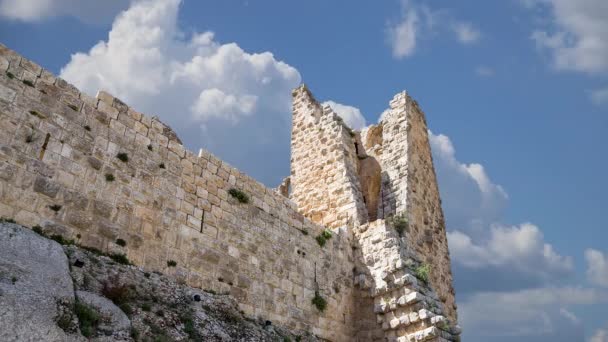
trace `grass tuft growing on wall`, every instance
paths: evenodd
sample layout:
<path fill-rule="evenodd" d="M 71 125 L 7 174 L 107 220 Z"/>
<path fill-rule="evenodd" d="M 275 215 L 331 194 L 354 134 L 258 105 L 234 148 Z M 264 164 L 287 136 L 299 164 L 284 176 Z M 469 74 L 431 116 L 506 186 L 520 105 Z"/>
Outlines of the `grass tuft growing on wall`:
<path fill-rule="evenodd" d="M 333 236 L 332 232 L 328 229 L 325 229 L 324 231 L 315 238 L 319 246 L 323 247 L 329 239 Z"/>
<path fill-rule="evenodd" d="M 318 291 L 316 291 L 314 296 L 311 302 L 318 310 L 322 312 L 326 309 L 327 305 L 327 301 L 320 295 Z"/>
<path fill-rule="evenodd" d="M 428 282 L 431 270 L 431 269 L 430 265 L 426 264 L 422 264 L 414 270 L 414 275 L 419 279 L 426 283 Z"/>
<path fill-rule="evenodd" d="M 402 213 L 397 215 L 391 216 L 387 219 L 387 222 L 397 231 L 400 236 L 404 236 L 403 235 L 404 232 L 408 231 L 409 226 L 407 218 L 406 213 Z"/>
<path fill-rule="evenodd" d="M 116 158 L 125 163 L 129 161 L 129 158 L 127 153 L 121 152 L 116 155 Z"/>
<path fill-rule="evenodd" d="M 240 190 L 235 188 L 231 188 L 228 192 L 231 196 L 235 198 L 241 203 L 248 203 L 249 201 L 249 197 L 247 194 Z"/>

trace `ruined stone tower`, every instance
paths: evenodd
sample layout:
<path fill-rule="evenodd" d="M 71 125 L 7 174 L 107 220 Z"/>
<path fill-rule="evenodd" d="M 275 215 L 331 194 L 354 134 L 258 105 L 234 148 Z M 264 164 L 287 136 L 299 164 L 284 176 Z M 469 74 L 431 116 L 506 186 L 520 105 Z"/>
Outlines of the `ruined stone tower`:
<path fill-rule="evenodd" d="M 266 187 L 203 149 L 196 155 L 184 147 L 174 131 L 155 117 L 147 116 L 102 90 L 94 97 L 81 92 L 75 87 L 0 43 L 0 216 L 91 248 L 127 257 L 133 264 L 149 271 L 163 272 L 190 286 L 231 295 L 247 317 L 271 321 L 303 336 L 312 334 L 324 341 L 344 342 L 357 341 L 457 341 L 459 333 L 445 229 L 423 112 L 406 93 L 396 94 L 380 123 L 355 133 L 328 107 L 322 108 L 305 86 L 294 89 L 291 175 L 277 191 Z M 176 267 L 167 267 L 169 259 Z"/>
<path fill-rule="evenodd" d="M 428 269 L 428 284 L 435 292 L 452 322 L 456 322 L 456 310 L 445 225 L 424 115 L 416 102 L 404 92 L 395 95 L 379 123 L 357 132 L 352 131 L 329 106 L 321 107 L 305 85 L 293 91 L 293 111 L 291 175 L 291 198 L 303 214 L 314 222 L 333 228 L 346 227 L 354 232 L 354 243 L 362 248 L 358 255 L 360 264 L 359 285 L 369 289 L 375 301 L 378 319 L 392 328 L 403 327 L 405 310 L 397 309 L 405 299 L 400 296 L 411 294 L 412 289 L 402 280 L 408 273 L 401 268 L 413 259 L 420 261 L 418 274 Z M 393 335 L 400 336 L 410 332 L 406 329 Z"/>

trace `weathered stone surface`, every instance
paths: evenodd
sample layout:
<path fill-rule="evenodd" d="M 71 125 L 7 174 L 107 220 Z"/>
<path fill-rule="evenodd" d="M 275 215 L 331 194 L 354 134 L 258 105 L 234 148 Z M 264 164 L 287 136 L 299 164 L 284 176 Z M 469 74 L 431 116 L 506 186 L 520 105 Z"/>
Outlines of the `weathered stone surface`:
<path fill-rule="evenodd" d="M 130 333 L 131 323 L 129 319 L 125 313 L 110 300 L 97 294 L 86 291 L 76 291 L 76 296 L 77 300 L 93 308 L 99 313 L 102 318 L 100 325 L 96 328 L 102 333 L 108 335 L 112 335 L 115 341 L 117 338 L 128 339 Z"/>
<path fill-rule="evenodd" d="M 35 180 L 33 189 L 34 191 L 45 195 L 52 198 L 55 198 L 60 189 L 60 185 L 59 185 L 44 177 L 38 176 Z"/>
<path fill-rule="evenodd" d="M 74 303 L 74 294 L 72 282 L 69 271 L 67 258 L 61 246 L 55 242 L 41 237 L 29 229 L 14 224 L 0 223 L 0 293 L 0 341 L 69 341 L 83 339 L 76 336 L 66 334 L 56 323 L 56 318 L 59 314 L 59 304 L 61 300 Z"/>

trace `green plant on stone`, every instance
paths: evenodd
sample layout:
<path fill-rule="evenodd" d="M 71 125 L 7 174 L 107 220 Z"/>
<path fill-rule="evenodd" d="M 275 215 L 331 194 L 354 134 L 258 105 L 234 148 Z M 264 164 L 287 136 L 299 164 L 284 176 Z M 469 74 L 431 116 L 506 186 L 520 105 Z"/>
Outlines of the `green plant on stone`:
<path fill-rule="evenodd" d="M 397 215 L 391 216 L 387 220 L 389 224 L 390 225 L 397 231 L 400 236 L 402 236 L 404 232 L 408 231 L 409 226 L 406 214 L 402 213 Z"/>
<path fill-rule="evenodd" d="M 41 226 L 37 225 L 36 225 L 32 227 L 32 230 L 36 233 L 42 236 L 46 236 L 45 235 L 43 231 Z"/>
<path fill-rule="evenodd" d="M 6 73 L 7 77 L 9 77 L 9 79 L 14 79 L 15 75 L 14 77 L 14 74 L 8 71 Z"/>
<path fill-rule="evenodd" d="M 117 158 L 123 162 L 128 162 L 129 158 L 127 153 L 121 152 L 120 152 L 116 155 L 116 159 Z"/>
<path fill-rule="evenodd" d="M 130 333 L 130 337 L 131 337 L 136 341 L 140 340 L 139 339 L 140 334 L 138 330 L 134 327 L 131 327 Z"/>
<path fill-rule="evenodd" d="M 327 305 L 327 301 L 320 295 L 318 291 L 315 291 L 315 295 L 311 301 L 314 306 L 320 311 L 322 312 L 326 309 Z"/>
<path fill-rule="evenodd" d="M 119 307 L 126 315 L 130 317 L 132 315 L 133 311 L 132 307 L 127 303 L 123 303 L 119 305 Z"/>
<path fill-rule="evenodd" d="M 426 264 L 421 264 L 423 265 L 418 266 L 414 271 L 415 276 L 419 279 L 426 283 L 428 282 L 431 270 L 431 269 L 430 265 Z"/>
<path fill-rule="evenodd" d="M 93 308 L 81 302 L 77 301 L 74 307 L 74 312 L 78 318 L 81 334 L 86 337 L 90 337 L 94 334 L 99 323 L 101 318 L 98 312 Z"/>
<path fill-rule="evenodd" d="M 57 326 L 59 326 L 63 331 L 68 332 L 71 326 L 72 320 L 72 316 L 69 314 L 63 314 L 58 318 L 57 322 Z"/>
<path fill-rule="evenodd" d="M 249 197 L 247 194 L 240 190 L 235 188 L 231 188 L 228 192 L 231 196 L 235 198 L 241 203 L 248 203 L 249 201 Z"/>
<path fill-rule="evenodd" d="M 8 218 L 0 217 L 0 223 L 16 223 L 16 221 L 14 219 L 10 218 Z"/>
<path fill-rule="evenodd" d="M 115 178 L 113 174 L 109 173 L 107 173 L 106 175 L 105 173 L 105 178 L 107 182 L 111 182 L 115 180 Z"/>
<path fill-rule="evenodd" d="M 116 240 L 116 244 L 122 247 L 125 247 L 126 245 L 126 241 L 123 239 L 119 238 Z"/>
<path fill-rule="evenodd" d="M 175 267 L 177 266 L 177 262 L 173 260 L 168 260 L 167 262 L 167 266 L 170 267 Z"/>
<path fill-rule="evenodd" d="M 65 239 L 62 235 L 56 234 L 54 234 L 49 237 L 50 239 L 55 241 L 62 245 L 66 245 L 67 246 L 76 244 L 74 243 L 76 242 L 72 239 Z"/>
<path fill-rule="evenodd" d="M 315 238 L 319 246 L 323 247 L 326 243 L 332 236 L 332 232 L 330 230 L 326 229 L 324 231 Z"/>
<path fill-rule="evenodd" d="M 109 257 L 114 261 L 120 264 L 126 265 L 130 265 L 131 264 L 126 255 L 121 253 L 113 253 L 115 254 L 110 254 Z"/>
<path fill-rule="evenodd" d="M 184 332 L 188 335 L 190 339 L 195 341 L 200 340 L 200 337 L 197 332 L 195 328 L 194 316 L 193 315 L 191 311 L 186 312 L 180 315 L 180 320 L 184 326 Z"/>
<path fill-rule="evenodd" d="M 30 87 L 34 87 L 34 83 L 29 80 L 23 80 L 22 83 Z"/>

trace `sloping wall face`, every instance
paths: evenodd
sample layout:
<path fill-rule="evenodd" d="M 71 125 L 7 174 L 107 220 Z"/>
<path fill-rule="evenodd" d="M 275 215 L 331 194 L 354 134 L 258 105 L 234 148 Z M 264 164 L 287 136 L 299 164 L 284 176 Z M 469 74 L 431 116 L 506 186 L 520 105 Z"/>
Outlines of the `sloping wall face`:
<path fill-rule="evenodd" d="M 301 86 L 293 91 L 293 122 L 291 142 L 291 183 L 292 189 L 291 198 L 298 207 L 299 211 L 314 222 L 333 228 L 346 226 L 351 227 L 367 222 L 367 213 L 361 192 L 361 186 L 358 179 L 358 163 L 355 134 L 329 106 L 322 108 L 305 86 Z"/>
<path fill-rule="evenodd" d="M 382 180 L 382 201 L 379 210 L 384 218 L 396 215 L 407 215 L 408 225 L 403 235 L 403 240 L 407 249 L 417 255 L 423 263 L 430 265 L 430 282 L 444 304 L 447 316 L 455 322 L 456 318 L 455 296 L 452 282 L 451 265 L 445 228 L 445 224 L 428 137 L 428 131 L 424 114 L 413 99 L 404 92 L 396 95 L 390 103 L 390 108 L 383 120 L 378 124 L 382 126 L 382 144 L 380 160 L 383 169 Z"/>
<path fill-rule="evenodd" d="M 376 326 L 368 324 L 360 325 L 359 338 L 363 341 L 395 341 L 399 342 L 420 341 L 436 341 L 441 342 L 457 340 L 458 329 L 454 325 L 455 321 L 445 318 L 446 309 L 423 272 L 419 271 L 422 264 L 413 253 L 409 252 L 406 244 L 397 231 L 382 219 L 354 228 L 355 241 L 357 241 L 356 258 L 357 262 L 355 286 L 360 289 L 363 297 L 372 299 L 373 305 L 367 304 L 359 308 L 359 314 L 376 314 Z"/>
<path fill-rule="evenodd" d="M 323 248 L 313 239 L 325 228 L 304 218 L 290 201 L 204 151 L 197 156 L 185 149 L 169 127 L 136 111 L 103 91 L 94 99 L 0 44 L 0 210 L 0 215 L 29 226 L 40 225 L 49 234 L 60 234 L 85 246 L 94 247 L 110 253 L 125 253 L 134 264 L 169 274 L 195 287 L 229 293 L 235 297 L 246 314 L 265 318 L 295 330 L 307 330 L 331 341 L 352 341 L 355 334 L 351 239 L 345 230 L 337 231 Z M 322 313 L 310 303 L 316 291 L 328 301 L 327 309 Z M 240 203 L 227 192 L 234 187 L 249 195 L 249 203 Z M 175 261 L 176 266 L 170 267 L 167 261 Z"/>

